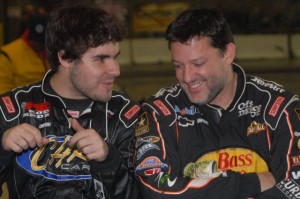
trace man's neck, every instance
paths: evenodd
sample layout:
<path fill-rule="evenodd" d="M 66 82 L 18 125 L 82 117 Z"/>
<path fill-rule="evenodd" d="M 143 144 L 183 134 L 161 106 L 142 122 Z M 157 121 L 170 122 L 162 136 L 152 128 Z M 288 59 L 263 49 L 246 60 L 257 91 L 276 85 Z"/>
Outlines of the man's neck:
<path fill-rule="evenodd" d="M 237 85 L 237 73 L 233 73 L 232 77 L 225 87 L 219 94 L 211 103 L 212 104 L 216 105 L 224 109 L 225 110 L 229 107 L 233 100 L 235 96 Z"/>

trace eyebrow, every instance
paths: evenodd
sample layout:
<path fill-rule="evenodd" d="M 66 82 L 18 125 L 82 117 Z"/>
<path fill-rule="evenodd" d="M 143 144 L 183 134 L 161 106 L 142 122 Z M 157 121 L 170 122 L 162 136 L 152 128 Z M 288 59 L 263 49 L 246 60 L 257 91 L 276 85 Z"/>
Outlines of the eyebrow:
<path fill-rule="evenodd" d="M 111 57 L 110 55 L 104 54 L 98 54 L 92 57 L 95 57 L 93 58 L 103 59 Z M 121 51 L 119 50 L 117 54 L 112 58 L 114 58 L 118 57 L 120 55 Z"/>

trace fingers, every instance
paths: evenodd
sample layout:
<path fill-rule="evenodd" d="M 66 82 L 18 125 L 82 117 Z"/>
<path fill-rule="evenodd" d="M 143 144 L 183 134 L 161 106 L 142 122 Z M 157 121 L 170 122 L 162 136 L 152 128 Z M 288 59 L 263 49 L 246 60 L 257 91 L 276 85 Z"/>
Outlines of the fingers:
<path fill-rule="evenodd" d="M 39 130 L 35 127 L 29 124 L 23 123 L 5 131 L 3 135 L 2 144 L 3 148 L 8 151 L 21 152 L 28 149 L 29 148 L 33 148 L 37 146 L 40 147 L 48 143 L 48 139 L 47 138 L 43 138 Z"/>
<path fill-rule="evenodd" d="M 73 136 L 69 142 L 69 146 L 72 146 L 77 145 L 78 148 L 79 146 L 78 141 L 83 139 L 83 138 L 87 136 L 87 133 L 83 132 L 86 130 L 79 124 L 78 120 L 74 119 L 72 119 L 71 122 L 71 126 L 76 132 L 74 136 Z"/>
<path fill-rule="evenodd" d="M 93 160 L 102 161 L 106 159 L 108 152 L 108 147 L 106 143 L 102 138 L 95 130 L 91 129 L 84 129 L 75 118 L 71 120 L 71 125 L 72 127 L 76 132 L 69 142 L 69 146 L 72 147 L 76 144 L 77 148 L 90 160 Z"/>
<path fill-rule="evenodd" d="M 77 119 L 72 119 L 71 122 L 71 127 L 77 132 L 78 131 L 85 130 L 80 124 Z"/>

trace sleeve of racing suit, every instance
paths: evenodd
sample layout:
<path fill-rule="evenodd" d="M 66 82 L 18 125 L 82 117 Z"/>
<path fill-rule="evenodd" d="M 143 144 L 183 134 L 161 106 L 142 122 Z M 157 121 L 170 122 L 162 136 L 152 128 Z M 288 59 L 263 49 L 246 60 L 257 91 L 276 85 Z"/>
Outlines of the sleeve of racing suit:
<path fill-rule="evenodd" d="M 195 198 L 249 198 L 260 192 L 260 183 L 258 177 L 255 173 L 242 174 L 231 171 L 214 173 L 208 177 L 199 177 L 192 179 L 183 176 L 183 172 L 180 163 L 180 156 L 177 147 L 177 123 L 169 125 L 171 123 L 164 121 L 164 117 L 158 114 L 158 112 L 147 106 L 142 107 L 145 112 L 141 115 L 135 131 L 136 139 L 136 153 L 134 159 L 136 177 L 139 183 L 140 189 L 144 198 L 148 199 L 159 198 L 168 198 L 177 199 L 187 198 L 191 199 Z"/>
<path fill-rule="evenodd" d="M 0 197 L 2 194 L 2 185 L 6 180 L 7 176 L 9 175 L 10 169 L 10 165 L 12 158 L 14 154 L 14 153 L 9 151 L 5 151 L 2 146 L 2 142 L 3 134 L 6 128 L 5 129 L 5 124 L 3 124 L 3 118 L 1 114 L 0 119 L 0 155 Z"/>
<path fill-rule="evenodd" d="M 273 130 L 270 130 L 271 135 L 270 136 L 271 140 L 270 151 L 271 158 L 269 164 L 270 170 L 274 176 L 277 183 L 273 188 L 266 191 L 261 194 L 258 198 L 281 198 L 279 199 L 288 198 L 300 198 L 300 131 L 300 101 L 298 100 L 290 104 L 287 108 L 283 110 L 282 114 L 279 119 L 277 127 Z"/>
<path fill-rule="evenodd" d="M 119 199 L 134 199 L 139 198 L 139 192 L 137 188 L 137 185 L 133 176 L 133 169 L 132 158 L 134 150 L 134 126 L 129 127 L 125 127 L 119 120 L 115 125 L 118 134 L 116 140 L 112 141 L 113 143 L 107 143 L 109 152 L 106 160 L 99 163 L 94 161 L 91 162 L 91 172 L 94 176 L 95 180 L 99 179 L 99 182 L 103 182 L 104 191 L 110 198 Z"/>

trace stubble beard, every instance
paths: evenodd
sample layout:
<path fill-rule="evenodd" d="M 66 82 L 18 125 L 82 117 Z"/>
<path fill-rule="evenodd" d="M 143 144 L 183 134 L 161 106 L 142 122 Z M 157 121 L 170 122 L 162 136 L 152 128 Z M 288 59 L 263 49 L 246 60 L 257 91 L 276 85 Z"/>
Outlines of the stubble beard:
<path fill-rule="evenodd" d="M 201 105 L 205 105 L 211 103 L 221 92 L 224 88 L 225 87 L 224 80 L 221 82 L 220 82 L 214 86 L 212 87 L 214 88 L 208 88 L 208 90 L 207 94 L 205 98 L 197 97 L 193 97 L 189 92 L 185 91 L 187 94 L 190 100 L 191 101 L 196 104 Z"/>

